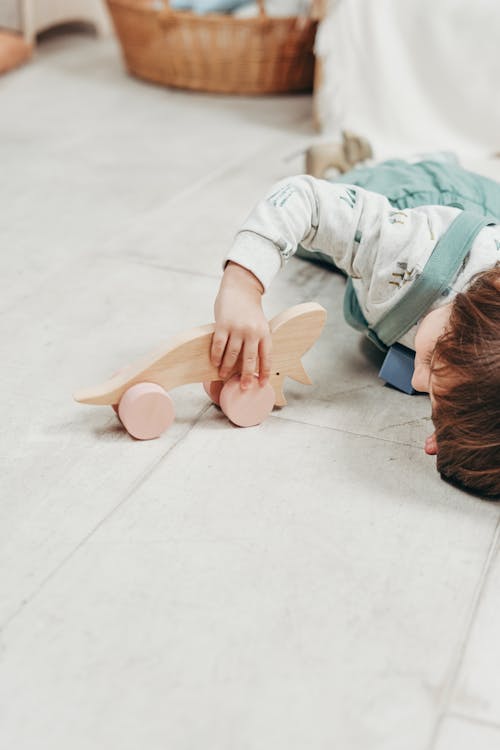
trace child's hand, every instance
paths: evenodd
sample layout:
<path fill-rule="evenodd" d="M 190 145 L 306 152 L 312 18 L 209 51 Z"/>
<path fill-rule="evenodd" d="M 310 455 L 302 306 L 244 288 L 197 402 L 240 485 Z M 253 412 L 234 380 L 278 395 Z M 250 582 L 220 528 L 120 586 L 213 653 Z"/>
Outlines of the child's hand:
<path fill-rule="evenodd" d="M 257 359 L 260 367 L 259 383 L 262 388 L 268 381 L 271 371 L 271 358 L 272 340 L 268 322 L 262 310 L 261 299 L 264 290 L 261 283 L 250 271 L 230 261 L 227 265 L 214 306 L 214 310 L 216 322 L 211 351 L 211 362 L 216 367 L 220 366 L 219 375 L 224 380 L 230 373 L 242 351 L 240 387 L 244 390 L 249 387 L 257 370 Z"/>

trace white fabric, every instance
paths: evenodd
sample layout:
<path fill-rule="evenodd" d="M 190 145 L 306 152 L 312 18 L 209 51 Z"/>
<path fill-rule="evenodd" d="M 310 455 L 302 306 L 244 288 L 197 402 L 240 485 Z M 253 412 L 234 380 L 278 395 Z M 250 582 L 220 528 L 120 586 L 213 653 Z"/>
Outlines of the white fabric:
<path fill-rule="evenodd" d="M 500 2 L 496 0 L 335 0 L 317 32 L 315 51 L 323 64 L 323 82 L 317 93 L 317 109 L 322 128 L 326 133 L 338 135 L 342 128 L 351 129 L 368 137 L 378 156 L 409 153 L 418 150 L 449 149 L 464 155 L 487 155 L 500 150 Z"/>
<path fill-rule="evenodd" d="M 309 250 L 319 250 L 331 257 L 337 266 L 351 276 L 363 314 L 370 324 L 375 324 L 398 303 L 421 273 L 436 244 L 459 212 L 458 208 L 443 206 L 426 206 L 400 211 L 394 209 L 386 197 L 353 185 L 335 183 L 305 175 L 299 175 L 277 182 L 255 207 L 241 227 L 229 252 L 223 260 L 222 267 L 231 260 L 250 270 L 261 282 L 266 292 L 276 276 L 295 252 L 298 244 Z M 473 243 L 467 261 L 449 288 L 431 307 L 429 311 L 450 302 L 458 292 L 464 289 L 474 274 L 494 267 L 499 257 L 500 239 L 500 224 L 481 230 Z M 414 349 L 415 326 L 399 342 Z"/>

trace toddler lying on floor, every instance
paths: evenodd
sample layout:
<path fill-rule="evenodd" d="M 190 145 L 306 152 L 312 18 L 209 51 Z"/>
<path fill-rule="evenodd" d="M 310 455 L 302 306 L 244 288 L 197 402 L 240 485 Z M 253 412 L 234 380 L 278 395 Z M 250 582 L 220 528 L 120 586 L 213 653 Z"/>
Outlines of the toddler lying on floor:
<path fill-rule="evenodd" d="M 444 479 L 489 498 L 500 497 L 500 184 L 462 169 L 459 165 L 429 160 L 413 163 L 394 160 L 373 166 L 355 169 L 332 182 L 302 174 L 276 183 L 244 222 L 223 262 L 224 273 L 214 307 L 216 322 L 210 358 L 224 380 L 242 352 L 241 389 L 247 388 L 257 374 L 262 387 L 270 378 L 272 358 L 270 330 L 262 309 L 261 297 L 300 245 L 300 255 L 327 258 L 348 275 L 346 320 L 357 328 L 362 328 L 382 346 L 394 343 L 378 337 L 390 315 L 392 329 L 410 294 L 414 297 L 413 318 L 404 320 L 395 340 L 416 352 L 412 387 L 430 394 L 435 432 L 426 440 L 425 451 L 437 455 L 437 468 Z M 438 259 L 448 274 L 447 284 L 428 286 Z"/>

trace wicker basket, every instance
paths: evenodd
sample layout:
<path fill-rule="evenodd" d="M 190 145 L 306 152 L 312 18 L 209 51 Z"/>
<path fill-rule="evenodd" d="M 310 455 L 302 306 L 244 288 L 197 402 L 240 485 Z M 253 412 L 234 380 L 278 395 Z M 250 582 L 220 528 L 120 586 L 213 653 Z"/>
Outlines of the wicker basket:
<path fill-rule="evenodd" d="M 259 0 L 260 10 L 259 16 L 254 18 L 239 18 L 224 14 L 201 15 L 185 11 L 175 11 L 160 0 L 107 0 L 128 69 L 131 73 L 142 78 L 169 86 L 208 92 L 239 94 L 266 94 L 312 90 L 314 66 L 313 46 L 318 21 L 307 17 L 268 17 L 264 11 L 263 0 Z"/>

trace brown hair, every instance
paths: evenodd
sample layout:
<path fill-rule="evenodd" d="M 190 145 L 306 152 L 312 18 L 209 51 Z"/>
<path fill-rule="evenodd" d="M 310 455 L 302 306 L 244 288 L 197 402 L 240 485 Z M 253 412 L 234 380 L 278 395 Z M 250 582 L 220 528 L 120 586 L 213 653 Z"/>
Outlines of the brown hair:
<path fill-rule="evenodd" d="M 496 268 L 477 274 L 466 291 L 458 294 L 453 302 L 448 330 L 437 340 L 431 370 L 437 386 L 441 375 L 448 377 L 453 384 L 444 391 L 438 387 L 433 393 L 434 401 L 433 415 L 438 449 L 437 468 L 443 479 L 488 498 L 500 499 L 500 268 L 498 263 Z"/>

